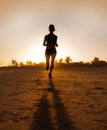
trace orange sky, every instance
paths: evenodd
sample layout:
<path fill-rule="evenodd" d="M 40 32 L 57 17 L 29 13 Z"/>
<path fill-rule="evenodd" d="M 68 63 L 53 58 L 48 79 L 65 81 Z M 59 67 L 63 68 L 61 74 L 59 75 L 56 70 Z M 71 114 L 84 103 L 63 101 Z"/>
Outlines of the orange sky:
<path fill-rule="evenodd" d="M 15 59 L 19 61 L 33 60 L 38 62 L 44 60 L 44 54 L 45 48 L 42 46 L 44 35 L 48 33 L 48 25 L 52 23 L 56 28 L 56 35 L 58 35 L 58 42 L 59 46 L 57 49 L 58 53 L 56 59 L 60 57 L 64 57 L 69 55 L 74 61 L 88 61 L 92 60 L 96 56 L 100 58 L 107 61 L 107 5 L 107 1 L 105 0 L 48 0 L 11 0 L 1 0 L 0 3 L 0 63 L 8 65 L 11 59 Z"/>

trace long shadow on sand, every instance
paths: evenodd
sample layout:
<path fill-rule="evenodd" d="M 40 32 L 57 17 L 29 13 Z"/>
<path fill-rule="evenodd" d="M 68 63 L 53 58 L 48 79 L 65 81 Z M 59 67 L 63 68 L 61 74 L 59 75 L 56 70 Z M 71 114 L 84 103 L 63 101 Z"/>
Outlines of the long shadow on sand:
<path fill-rule="evenodd" d="M 65 109 L 65 108 L 62 102 L 61 101 L 60 97 L 58 96 L 58 92 L 55 88 L 54 82 L 53 81 L 51 77 L 49 80 L 50 87 L 54 90 L 52 91 L 53 93 L 53 98 L 55 106 L 57 118 L 57 130 L 74 130 L 74 128 L 69 116 L 66 110 Z"/>
<path fill-rule="evenodd" d="M 34 113 L 34 115 L 33 119 L 34 117 L 33 122 L 31 128 L 31 130 L 53 130 L 53 127 L 51 122 L 49 109 L 48 109 L 50 105 L 49 106 L 49 102 L 47 98 L 47 94 L 45 92 L 39 102 L 38 107 L 38 108 L 37 112 Z"/>
<path fill-rule="evenodd" d="M 33 124 L 32 122 L 31 130 L 54 130 L 55 127 L 52 124 L 50 116 L 51 113 L 49 111 L 50 104 L 48 99 L 47 98 L 47 94 L 49 93 L 45 92 L 39 102 L 38 109 L 36 113 L 34 115 Z M 47 91 L 52 92 L 54 104 L 55 108 L 57 124 L 56 123 L 57 127 L 55 130 L 74 130 L 74 128 L 69 116 L 65 109 L 65 108 L 58 95 L 58 90 L 55 89 L 55 86 L 53 81 L 52 78 L 49 78 L 49 81 L 50 89 L 47 89 Z"/>

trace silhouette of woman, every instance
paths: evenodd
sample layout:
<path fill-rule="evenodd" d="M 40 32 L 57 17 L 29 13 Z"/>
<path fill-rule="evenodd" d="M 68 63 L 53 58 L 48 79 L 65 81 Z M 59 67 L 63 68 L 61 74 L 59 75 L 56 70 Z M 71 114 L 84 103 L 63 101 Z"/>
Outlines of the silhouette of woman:
<path fill-rule="evenodd" d="M 55 30 L 55 28 L 53 24 L 51 24 L 50 26 L 49 24 L 49 29 L 50 33 L 47 35 L 45 35 L 43 43 L 44 46 L 46 46 L 45 54 L 46 60 L 46 69 L 47 71 L 50 70 L 49 73 L 49 77 L 53 76 L 51 75 L 52 73 L 52 71 L 54 67 L 54 62 L 56 55 L 57 51 L 56 53 L 56 47 L 58 47 L 57 40 L 57 36 L 53 33 Z M 50 60 L 51 58 L 51 62 Z"/>

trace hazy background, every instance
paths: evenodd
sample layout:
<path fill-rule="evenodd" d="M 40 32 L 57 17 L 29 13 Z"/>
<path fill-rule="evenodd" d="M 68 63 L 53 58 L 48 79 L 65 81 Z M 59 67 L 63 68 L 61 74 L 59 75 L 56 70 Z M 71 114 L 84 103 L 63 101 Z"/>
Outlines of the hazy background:
<path fill-rule="evenodd" d="M 59 46 L 57 49 L 58 53 L 56 59 L 61 58 L 59 57 L 65 58 L 65 56 L 69 56 L 75 61 L 91 61 L 94 57 L 98 57 L 102 60 L 107 60 L 107 0 L 38 0 L 0 0 L 0 62 L 3 65 L 8 65 L 11 61 L 11 59 L 15 59 L 18 61 L 23 61 L 30 60 L 38 62 L 42 61 L 45 59 L 44 55 L 45 47 L 42 46 L 43 42 L 44 35 L 48 33 L 48 28 L 49 24 L 54 24 L 56 28 L 55 34 L 58 35 L 58 42 Z"/>

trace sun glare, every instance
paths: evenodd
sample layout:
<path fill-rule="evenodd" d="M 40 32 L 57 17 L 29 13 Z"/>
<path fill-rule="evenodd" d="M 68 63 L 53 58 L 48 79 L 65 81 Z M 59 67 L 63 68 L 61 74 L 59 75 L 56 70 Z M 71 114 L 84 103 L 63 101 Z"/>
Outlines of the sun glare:
<path fill-rule="evenodd" d="M 45 62 L 45 49 L 47 48 L 41 45 L 35 45 L 37 46 L 33 47 L 26 48 L 25 56 L 24 60 L 27 61 L 27 60 L 38 63 L 43 62 Z M 59 48 L 55 48 L 57 49 L 57 53 L 55 61 L 56 59 L 57 61 L 61 58 L 66 59 L 64 58 L 69 55 L 67 53 L 66 50 L 63 49 L 63 47 L 61 48 L 62 47 L 57 47 Z"/>
<path fill-rule="evenodd" d="M 32 48 L 31 52 L 29 52 L 31 53 L 27 55 L 26 59 L 31 61 L 34 62 L 39 63 L 45 61 L 44 51 L 45 51 L 43 47 L 39 46 L 35 47 L 37 48 Z"/>
<path fill-rule="evenodd" d="M 56 58 L 57 60 L 61 58 L 63 58 L 63 59 L 67 56 L 68 56 L 66 51 L 60 48 L 57 48 L 57 54 Z"/>

